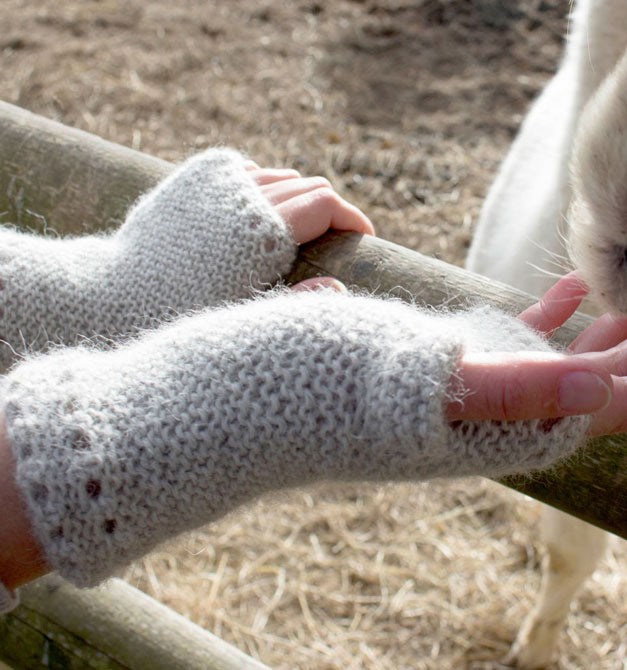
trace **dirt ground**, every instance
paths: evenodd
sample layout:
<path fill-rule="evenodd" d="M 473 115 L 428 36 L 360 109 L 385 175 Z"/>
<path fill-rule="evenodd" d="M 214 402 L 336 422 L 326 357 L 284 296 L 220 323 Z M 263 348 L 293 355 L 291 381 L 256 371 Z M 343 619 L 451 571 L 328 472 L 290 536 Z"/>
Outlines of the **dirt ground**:
<path fill-rule="evenodd" d="M 212 144 L 227 144 L 248 152 L 259 164 L 293 166 L 305 173 L 326 175 L 341 193 L 368 212 L 382 237 L 461 265 L 485 192 L 531 100 L 556 67 L 567 22 L 569 0 L 229 0 L 149 0 L 4 0 L 0 6 L 0 89 L 3 100 L 172 161 Z M 323 486 L 262 501 L 156 553 L 128 569 L 126 579 L 276 669 L 496 670 L 537 589 L 541 550 L 534 533 L 537 505 L 496 485 L 477 479 L 424 485 Z M 627 622 L 624 548 L 615 544 L 573 608 L 560 648 L 559 669 L 624 670 Z"/>

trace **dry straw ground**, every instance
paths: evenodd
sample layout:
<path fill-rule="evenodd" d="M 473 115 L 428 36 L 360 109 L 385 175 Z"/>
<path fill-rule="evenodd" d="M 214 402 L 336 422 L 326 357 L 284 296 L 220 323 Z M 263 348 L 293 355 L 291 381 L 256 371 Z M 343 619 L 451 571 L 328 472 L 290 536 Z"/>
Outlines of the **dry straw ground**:
<path fill-rule="evenodd" d="M 340 192 L 364 208 L 376 223 L 381 236 L 460 264 L 484 194 L 526 108 L 555 67 L 568 12 L 568 0 L 228 0 L 150 0 L 3 0 L 0 6 L 0 92 L 6 101 L 173 161 L 210 144 L 222 143 L 242 148 L 262 164 L 290 166 L 329 177 Z M 277 669 L 382 669 L 495 670 L 538 586 L 540 547 L 534 534 L 537 505 L 492 483 L 476 479 L 423 485 L 326 486 L 262 501 L 145 559 L 127 571 L 127 580 Z M 624 546 L 615 545 L 574 606 L 560 650 L 562 670 L 618 670 L 625 667 L 627 626 Z"/>

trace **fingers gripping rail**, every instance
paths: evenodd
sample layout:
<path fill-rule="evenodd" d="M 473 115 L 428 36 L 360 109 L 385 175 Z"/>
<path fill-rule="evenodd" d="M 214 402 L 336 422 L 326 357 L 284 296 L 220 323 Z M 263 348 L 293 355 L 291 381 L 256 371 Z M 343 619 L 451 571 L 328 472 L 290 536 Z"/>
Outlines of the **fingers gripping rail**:
<path fill-rule="evenodd" d="M 100 667 L 87 659 L 106 659 L 110 667 L 248 669 L 266 667 L 116 579 L 103 590 L 81 591 L 50 576 L 23 588 L 22 605 L 9 615 L 0 619 L 0 656 L 17 667 L 33 667 L 32 663 L 54 654 L 73 659 L 71 667 Z M 51 228 L 62 234 L 100 230 L 119 223 L 138 195 L 155 184 L 172 169 L 171 164 L 33 114 L 0 101 L 0 210 L 3 220 L 34 231 Z M 332 275 L 348 285 L 425 304 L 455 307 L 480 296 L 482 301 L 517 313 L 535 300 L 527 294 L 383 240 L 352 234 L 332 232 L 301 248 L 298 260 L 288 280 L 292 282 L 319 275 Z M 579 456 L 543 474 L 502 479 L 502 483 L 627 539 L 627 437 L 616 436 L 591 441 Z M 568 343 L 591 322 L 590 318 L 577 314 L 554 336 L 559 342 Z"/>
<path fill-rule="evenodd" d="M 172 169 L 172 164 L 35 115 L 5 102 L 0 102 L 0 209 L 3 219 L 31 229 L 51 227 L 61 234 L 75 233 L 107 228 L 123 220 L 126 211 L 139 194 L 151 187 Z M 481 301 L 517 313 L 534 302 L 534 298 L 515 289 L 386 241 L 356 234 L 332 232 L 301 248 L 297 262 L 288 280 L 294 282 L 313 276 L 332 275 L 350 286 L 425 304 L 453 307 L 481 297 Z M 627 537 L 627 437 L 615 436 L 591 441 L 579 456 L 546 473 L 530 477 L 505 478 L 502 483 L 623 537 Z M 555 336 L 556 341 L 567 344 L 592 322 L 590 318 L 577 313 Z"/>

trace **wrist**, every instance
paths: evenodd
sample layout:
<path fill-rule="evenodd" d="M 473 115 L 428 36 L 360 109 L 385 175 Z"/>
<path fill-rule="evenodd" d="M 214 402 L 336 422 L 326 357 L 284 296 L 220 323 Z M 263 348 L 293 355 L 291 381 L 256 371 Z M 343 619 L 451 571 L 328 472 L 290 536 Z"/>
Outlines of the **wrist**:
<path fill-rule="evenodd" d="M 26 507 L 15 482 L 15 462 L 8 439 L 4 418 L 0 416 L 0 508 L 3 512 L 0 516 L 0 581 L 7 589 L 12 590 L 50 571 L 40 548 L 34 537 L 32 527 L 26 513 Z"/>

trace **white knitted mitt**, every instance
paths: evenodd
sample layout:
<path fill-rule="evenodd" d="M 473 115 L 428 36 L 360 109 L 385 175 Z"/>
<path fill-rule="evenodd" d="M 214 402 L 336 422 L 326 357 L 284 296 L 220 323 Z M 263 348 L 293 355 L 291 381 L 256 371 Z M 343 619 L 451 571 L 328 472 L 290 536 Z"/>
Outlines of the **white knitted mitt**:
<path fill-rule="evenodd" d="M 514 319 L 487 309 L 443 317 L 401 303 L 327 292 L 280 294 L 188 317 L 112 350 L 66 349 L 19 364 L 2 382 L 0 397 L 17 466 L 16 479 L 26 501 L 32 525 L 50 566 L 79 585 L 93 585 L 164 539 L 217 518 L 260 493 L 326 479 L 355 480 L 411 480 L 472 474 L 499 475 L 542 468 L 575 450 L 584 434 L 588 419 L 575 417 L 556 422 L 464 423 L 451 427 L 443 415 L 450 382 L 462 350 L 547 349 L 543 341 Z"/>
<path fill-rule="evenodd" d="M 75 344 L 84 336 L 100 335 L 116 338 L 134 333 L 139 328 L 159 323 L 162 317 L 249 296 L 251 288 L 273 283 L 290 268 L 297 250 L 286 226 L 244 168 L 242 156 L 231 150 L 210 150 L 189 160 L 150 192 L 142 197 L 130 212 L 124 225 L 113 235 L 63 239 L 35 236 L 4 228 L 0 229 L 0 372 L 25 352 L 45 350 L 49 343 Z"/>

